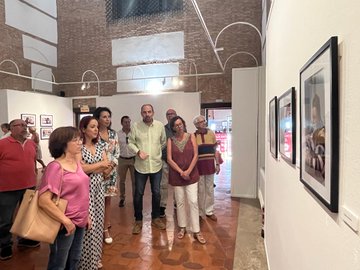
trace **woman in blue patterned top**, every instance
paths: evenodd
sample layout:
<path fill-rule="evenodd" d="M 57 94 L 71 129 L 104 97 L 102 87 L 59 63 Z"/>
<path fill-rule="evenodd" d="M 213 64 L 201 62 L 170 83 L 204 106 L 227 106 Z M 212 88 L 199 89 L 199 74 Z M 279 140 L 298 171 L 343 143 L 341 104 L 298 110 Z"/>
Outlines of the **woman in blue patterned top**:
<path fill-rule="evenodd" d="M 99 124 L 99 133 L 100 137 L 99 144 L 104 148 L 107 155 L 108 160 L 112 162 L 114 168 L 109 172 L 104 173 L 105 182 L 104 180 L 105 198 L 105 206 L 104 229 L 104 240 L 106 244 L 111 244 L 113 240 L 109 232 L 109 228 L 111 227 L 110 216 L 111 196 L 115 196 L 117 191 L 116 187 L 117 177 L 117 171 L 118 159 L 120 155 L 120 150 L 119 146 L 117 133 L 111 127 L 111 117 L 112 113 L 110 109 L 106 107 L 98 107 L 92 115 L 98 120 Z"/>

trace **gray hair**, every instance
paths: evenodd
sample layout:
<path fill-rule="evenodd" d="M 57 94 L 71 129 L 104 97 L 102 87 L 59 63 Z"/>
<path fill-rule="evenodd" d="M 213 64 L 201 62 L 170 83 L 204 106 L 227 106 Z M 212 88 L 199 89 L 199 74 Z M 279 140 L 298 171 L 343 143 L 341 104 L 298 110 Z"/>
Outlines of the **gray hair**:
<path fill-rule="evenodd" d="M 198 123 L 199 122 L 206 119 L 205 118 L 203 115 L 199 115 L 197 116 L 193 119 L 193 124 L 196 126 Z"/>

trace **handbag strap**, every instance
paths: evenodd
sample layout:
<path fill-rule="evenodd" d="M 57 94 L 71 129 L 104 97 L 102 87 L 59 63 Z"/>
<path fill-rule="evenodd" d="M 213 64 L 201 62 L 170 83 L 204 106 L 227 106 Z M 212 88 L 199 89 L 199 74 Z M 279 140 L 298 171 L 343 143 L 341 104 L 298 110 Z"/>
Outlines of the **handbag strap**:
<path fill-rule="evenodd" d="M 59 189 L 59 195 L 56 195 L 56 197 L 55 204 L 58 205 L 59 203 L 61 194 L 63 181 L 64 175 L 64 171 L 63 167 L 59 161 L 55 161 L 60 165 L 61 171 L 61 177 Z"/>

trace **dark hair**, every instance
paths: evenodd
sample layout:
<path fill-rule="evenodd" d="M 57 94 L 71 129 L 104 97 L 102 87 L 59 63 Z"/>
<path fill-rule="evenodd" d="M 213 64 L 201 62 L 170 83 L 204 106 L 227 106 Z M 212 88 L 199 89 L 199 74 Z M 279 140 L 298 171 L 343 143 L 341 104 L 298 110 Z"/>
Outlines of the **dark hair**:
<path fill-rule="evenodd" d="M 121 125 L 123 123 L 124 119 L 130 119 L 130 117 L 126 115 L 122 117 L 121 120 Z"/>
<path fill-rule="evenodd" d="M 83 129 L 86 129 L 91 120 L 95 120 L 97 121 L 99 120 L 92 116 L 86 116 L 82 118 L 79 124 L 79 128 L 81 133 L 81 136 L 83 140 L 83 144 L 87 143 L 86 142 L 86 138 L 85 138 Z M 97 143 L 99 138 L 99 133 L 98 136 L 92 140 L 92 143 L 95 144 Z"/>
<path fill-rule="evenodd" d="M 111 118 L 112 114 L 111 110 L 107 107 L 97 107 L 95 111 L 93 113 L 93 117 L 95 117 L 97 121 L 98 119 L 99 121 L 101 113 L 104 112 L 108 112 L 110 115 Z M 109 129 L 111 129 L 111 121 L 110 124 L 108 128 Z"/>
<path fill-rule="evenodd" d="M 10 130 L 10 124 L 6 123 L 2 123 L 4 124 L 1 124 L 1 128 L 7 128 L 5 129 Z"/>
<path fill-rule="evenodd" d="M 174 132 L 176 132 L 175 128 L 174 130 L 175 122 L 180 119 L 181 120 L 184 127 L 184 132 L 186 132 L 186 124 L 182 117 L 178 116 L 174 116 L 176 117 L 173 117 L 170 121 L 169 125 L 171 130 Z"/>
<path fill-rule="evenodd" d="M 50 135 L 48 148 L 52 157 L 57 158 L 63 155 L 65 152 L 67 145 L 68 142 L 77 137 L 80 137 L 80 132 L 77 128 L 69 126 L 65 126 L 67 127 L 60 127 L 55 129 Z"/>

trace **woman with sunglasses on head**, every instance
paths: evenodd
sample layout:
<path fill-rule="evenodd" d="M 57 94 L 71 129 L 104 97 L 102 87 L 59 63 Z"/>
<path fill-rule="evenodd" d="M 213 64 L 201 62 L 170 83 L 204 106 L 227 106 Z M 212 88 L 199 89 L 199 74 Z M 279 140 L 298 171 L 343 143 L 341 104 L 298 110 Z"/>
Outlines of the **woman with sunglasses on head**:
<path fill-rule="evenodd" d="M 89 214 L 89 178 L 84 172 L 80 163 L 80 158 L 82 143 L 79 130 L 73 127 L 61 127 L 54 130 L 51 134 L 49 140 L 49 150 L 55 161 L 49 163 L 41 180 L 39 191 L 39 206 L 52 217 L 62 223 L 62 227 L 59 232 L 53 244 L 50 244 L 50 255 L 47 269 L 77 269 L 80 258 L 85 227 L 90 225 Z M 63 213 L 57 208 L 52 200 L 55 194 L 68 201 L 65 213 Z"/>
<path fill-rule="evenodd" d="M 99 126 L 99 143 L 104 149 L 106 153 L 108 160 L 111 161 L 112 166 L 110 170 L 106 171 L 104 175 L 105 181 L 103 182 L 105 191 L 105 199 L 104 234 L 104 240 L 106 244 L 110 244 L 114 241 L 110 235 L 109 230 L 111 226 L 110 216 L 111 206 L 111 197 L 116 195 L 117 170 L 116 168 L 118 164 L 118 159 L 120 155 L 120 149 L 118 140 L 118 136 L 115 130 L 111 129 L 111 119 L 112 113 L 110 109 L 106 107 L 98 107 L 92 115 L 98 120 Z"/>
<path fill-rule="evenodd" d="M 104 211 L 104 201 L 103 174 L 111 169 L 112 163 L 108 159 L 102 146 L 98 142 L 99 133 L 98 126 L 98 122 L 94 117 L 86 116 L 80 120 L 79 128 L 82 134 L 83 144 L 81 153 L 82 155 L 82 166 L 84 170 L 90 177 L 90 215 L 92 222 L 92 228 L 85 233 L 81 258 L 80 262 L 79 269 L 89 270 L 102 268 L 101 258 L 102 254 Z"/>
<path fill-rule="evenodd" d="M 175 135 L 167 140 L 167 161 L 170 166 L 169 169 L 169 184 L 174 185 L 174 190 L 177 208 L 177 213 L 178 225 L 180 229 L 177 235 L 177 239 L 183 239 L 186 232 L 186 227 L 188 227 L 190 231 L 194 233 L 194 237 L 199 243 L 203 244 L 207 243 L 200 231 L 198 200 L 198 187 L 199 173 L 196 165 L 198 157 L 198 148 L 194 134 L 185 133 L 186 125 L 184 120 L 180 116 L 176 116 L 170 120 L 170 127 Z M 186 205 L 189 207 L 189 214 L 187 214 Z M 189 217 L 189 221 L 187 221 L 187 216 Z"/>

